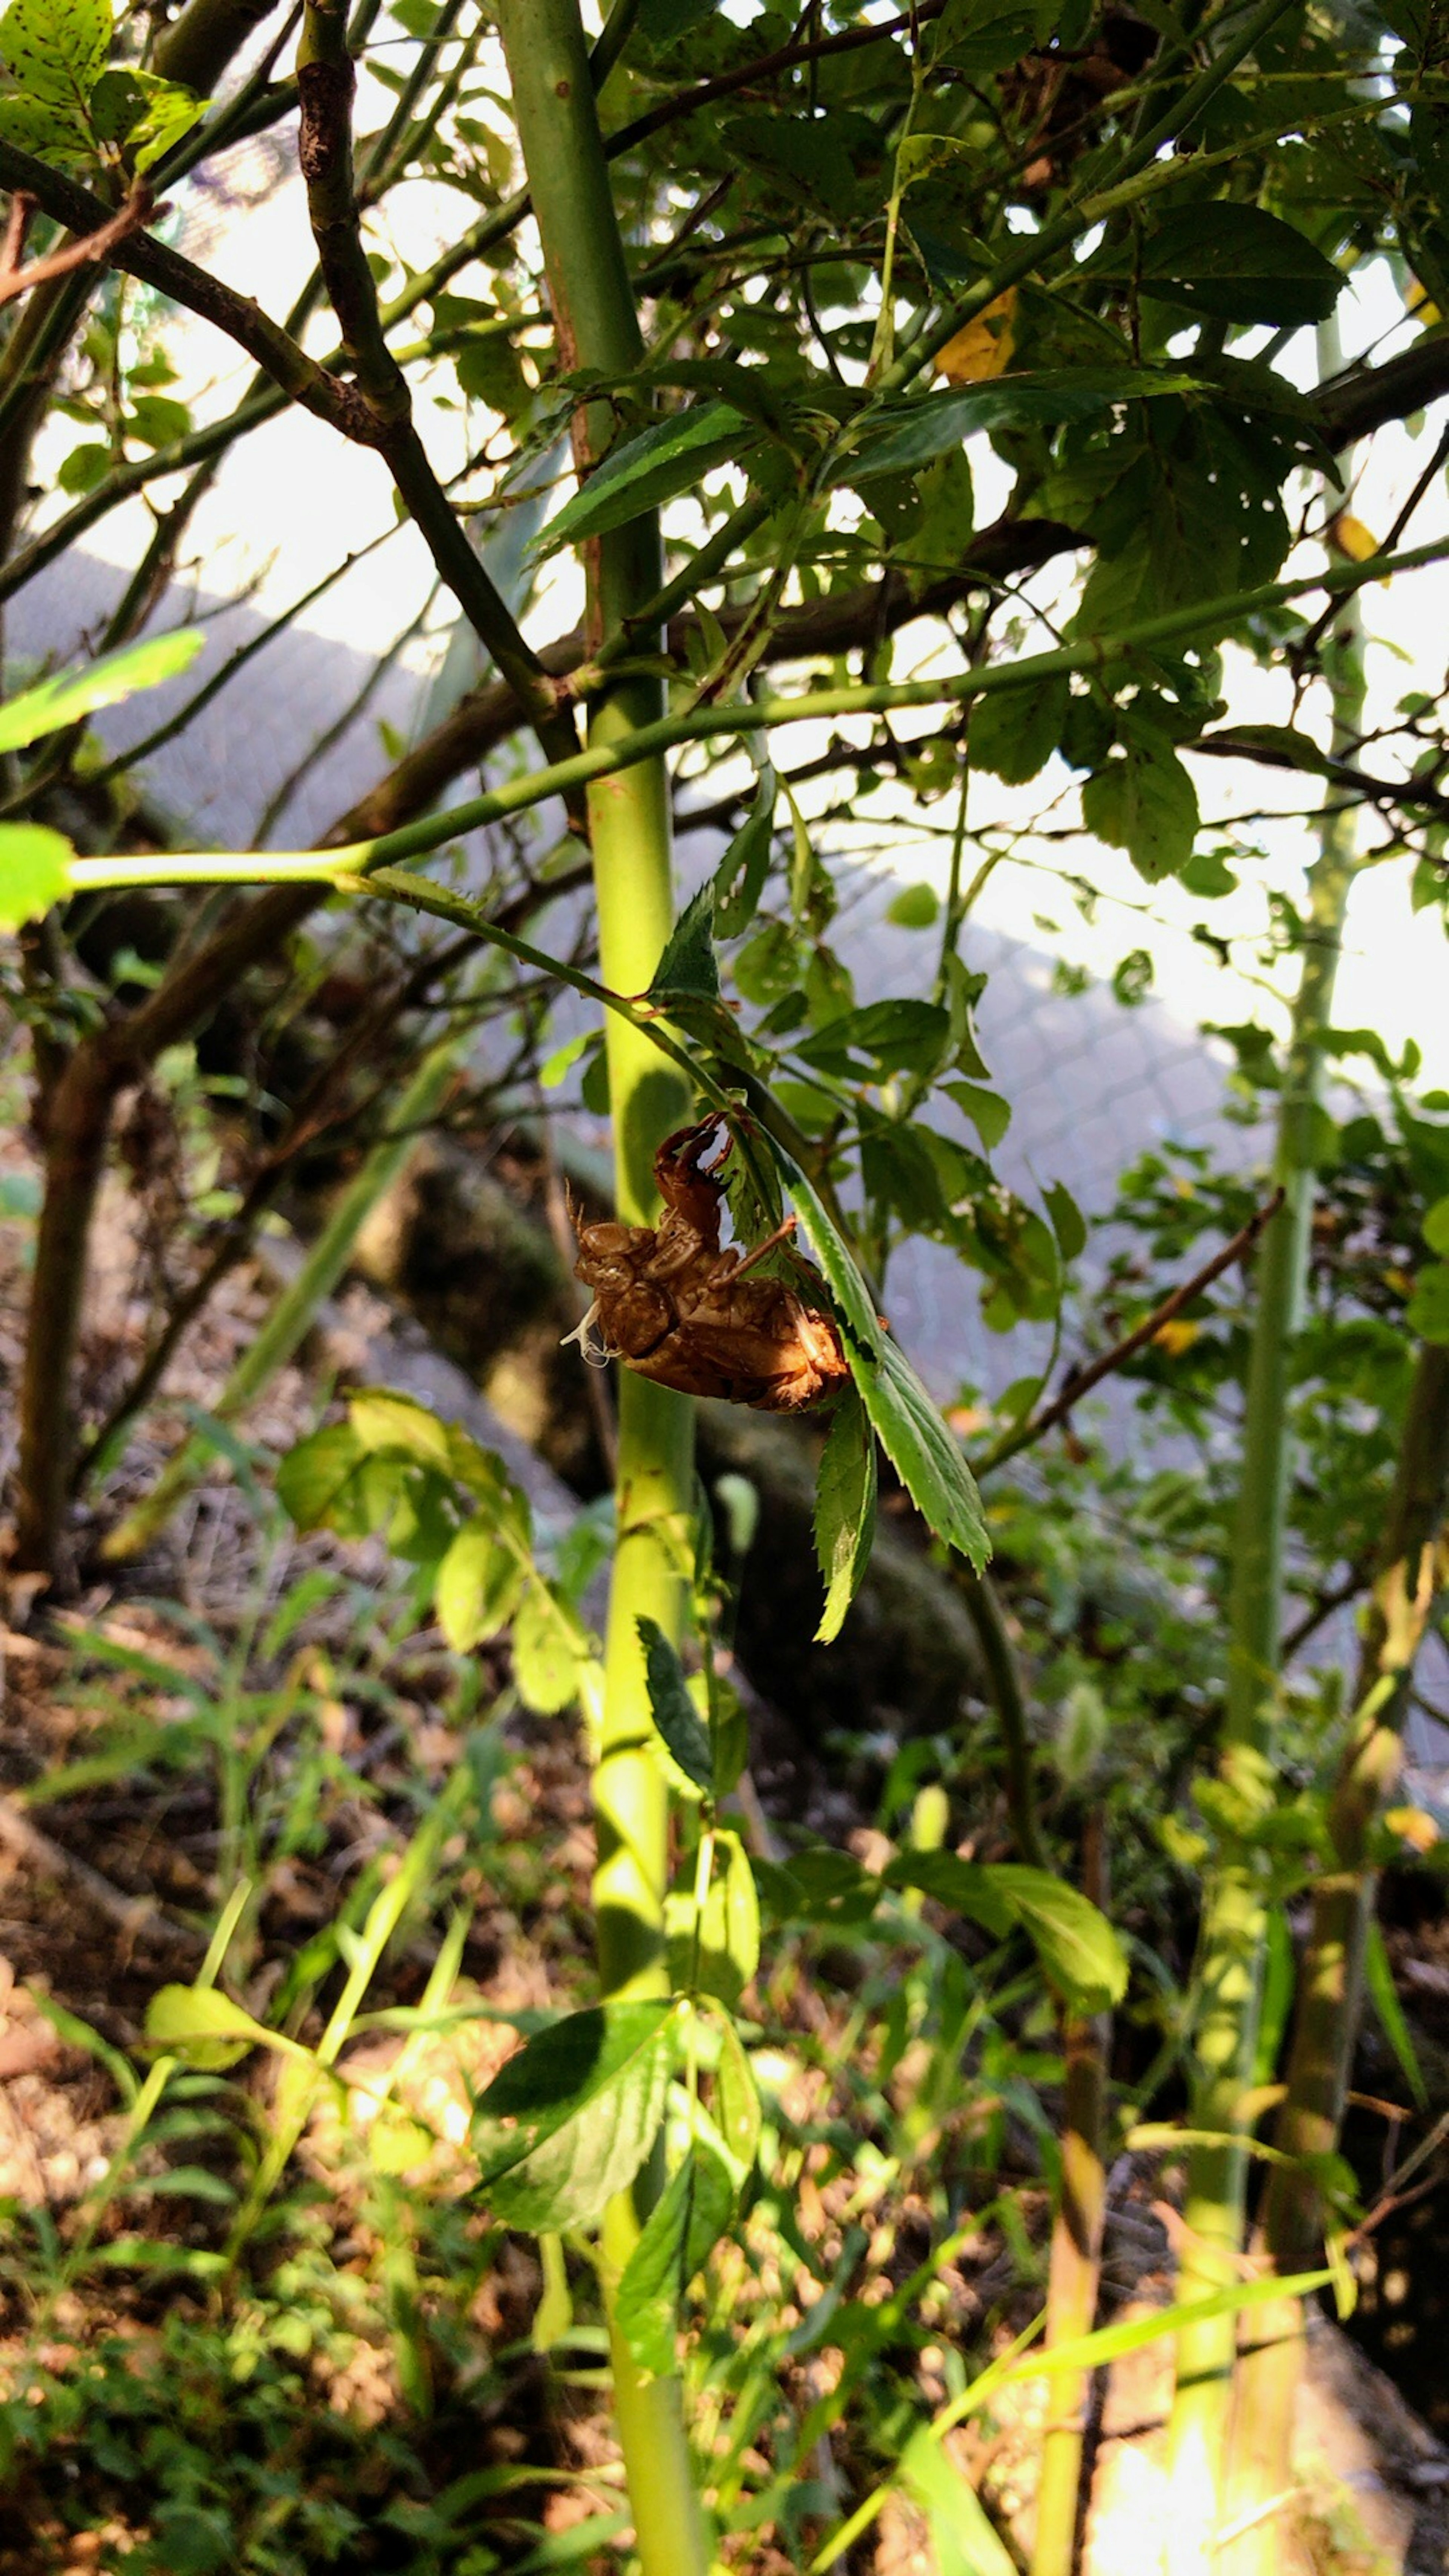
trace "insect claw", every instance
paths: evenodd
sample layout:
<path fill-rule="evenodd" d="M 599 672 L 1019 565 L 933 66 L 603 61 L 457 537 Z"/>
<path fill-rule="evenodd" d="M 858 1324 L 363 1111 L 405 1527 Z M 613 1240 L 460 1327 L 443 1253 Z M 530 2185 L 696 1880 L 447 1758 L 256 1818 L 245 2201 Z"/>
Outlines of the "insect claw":
<path fill-rule="evenodd" d="M 608 1365 L 608 1353 L 601 1343 L 592 1340 L 591 1336 L 601 1313 L 600 1302 L 596 1299 L 576 1327 L 561 1338 L 560 1347 L 566 1347 L 577 1342 L 585 1363 L 598 1369 Z"/>

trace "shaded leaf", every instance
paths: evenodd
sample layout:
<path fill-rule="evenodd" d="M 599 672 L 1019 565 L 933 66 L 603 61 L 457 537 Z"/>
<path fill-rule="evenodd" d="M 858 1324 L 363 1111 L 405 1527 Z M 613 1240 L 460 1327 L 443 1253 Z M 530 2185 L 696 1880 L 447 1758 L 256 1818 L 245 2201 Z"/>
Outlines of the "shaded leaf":
<path fill-rule="evenodd" d="M 611 531 L 694 486 L 711 466 L 747 454 L 759 441 L 759 430 L 728 403 L 713 401 L 672 416 L 614 450 L 548 524 L 534 550 L 542 555 Z"/>
<path fill-rule="evenodd" d="M 875 1438 L 858 1392 L 853 1386 L 836 1407 L 819 1468 L 814 1519 L 815 1552 L 828 1589 L 815 1642 L 828 1643 L 837 1636 L 868 1564 L 874 1537 L 877 1484 Z"/>
<path fill-rule="evenodd" d="M 714 911 L 714 888 L 709 883 L 700 888 L 676 921 L 650 984 L 650 998 L 681 992 L 717 999 L 721 990 L 713 943 Z"/>
<path fill-rule="evenodd" d="M 604 2005 L 568 2016 L 533 2039 L 507 2063 L 479 2101 L 474 2140 L 489 2208 L 502 2223 L 536 2231 L 590 2224 L 611 2197 L 631 2184 L 657 2137 L 675 2056 L 679 2006 L 663 1998 Z"/>
<path fill-rule="evenodd" d="M 752 924 L 768 869 L 773 837 L 773 817 L 778 784 L 772 767 L 762 769 L 751 813 L 731 842 L 716 873 L 714 884 L 714 927 L 721 938 L 735 937 Z"/>
<path fill-rule="evenodd" d="M 635 1622 L 645 1655 L 647 1687 L 654 1724 L 677 1765 L 684 1775 L 706 1794 L 712 1790 L 714 1773 L 713 1758 L 708 1735 L 691 1698 L 680 1660 L 671 1642 L 653 1619 L 642 1616 Z"/>
<path fill-rule="evenodd" d="M 734 2204 L 734 2185 L 723 2160 L 702 2140 L 696 2137 L 648 2218 L 617 2287 L 613 2319 L 639 2369 L 648 2376 L 668 2376 L 676 2367 L 680 2313 L 688 2288 L 729 2226 Z"/>
<path fill-rule="evenodd" d="M 1103 841 L 1126 850 L 1138 872 L 1151 884 L 1177 873 L 1191 856 L 1199 818 L 1196 792 L 1188 772 L 1165 739 L 1129 743 L 1121 754 L 1087 779 L 1082 790 L 1082 814 L 1087 828 Z"/>
<path fill-rule="evenodd" d="M 476 1514 L 454 1537 L 439 1565 L 434 1590 L 434 1609 L 448 1645 L 460 1654 L 498 1633 L 514 1614 L 528 1576 L 516 1553 L 499 1538 L 493 1516 L 486 1511 Z"/>
<path fill-rule="evenodd" d="M 979 1571 L 990 1560 L 991 1546 L 974 1481 L 961 1450 L 942 1419 L 940 1411 L 898 1345 L 884 1342 L 877 1364 L 846 1349 L 856 1382 L 880 1441 L 929 1527 Z"/>

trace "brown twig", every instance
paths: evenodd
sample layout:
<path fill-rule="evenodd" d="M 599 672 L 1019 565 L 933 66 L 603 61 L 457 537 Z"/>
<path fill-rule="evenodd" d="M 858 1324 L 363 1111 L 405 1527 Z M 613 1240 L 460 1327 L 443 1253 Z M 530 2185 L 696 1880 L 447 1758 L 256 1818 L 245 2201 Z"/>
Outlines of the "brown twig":
<path fill-rule="evenodd" d="M 1057 1398 L 1000 1442 L 973 1468 L 978 1480 L 1062 1423 L 1087 1393 L 1145 1347 L 1197 1297 L 1235 1263 L 1248 1255 L 1266 1226 L 1284 1204 L 1285 1193 L 1281 1186 L 1212 1258 L 1171 1293 L 1137 1328 L 1092 1362 L 1072 1372 Z"/>
<path fill-rule="evenodd" d="M 153 210 L 152 191 L 144 181 L 137 181 L 121 208 L 97 228 L 84 232 L 52 252 L 26 265 L 20 265 L 25 237 L 40 200 L 26 188 L 16 188 L 12 194 L 3 246 L 0 250 L 0 306 L 89 264 L 103 264 L 122 241 L 145 225 Z"/>

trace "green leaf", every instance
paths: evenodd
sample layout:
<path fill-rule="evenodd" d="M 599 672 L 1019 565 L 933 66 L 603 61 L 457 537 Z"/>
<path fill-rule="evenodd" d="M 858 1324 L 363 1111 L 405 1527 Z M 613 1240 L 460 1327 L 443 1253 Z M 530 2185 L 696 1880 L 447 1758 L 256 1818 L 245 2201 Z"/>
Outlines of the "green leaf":
<path fill-rule="evenodd" d="M 939 2576 L 1015 2576 L 1016 2564 L 990 2521 L 975 2489 L 949 2458 L 928 2424 L 921 2424 L 899 2457 L 900 2481 L 926 2518 L 931 2540 L 933 2564 Z"/>
<path fill-rule="evenodd" d="M 452 1541 L 439 1565 L 434 1590 L 434 1608 L 446 1641 L 455 1652 L 463 1653 L 499 1632 L 516 1612 L 527 1574 L 516 1553 L 498 1538 L 495 1516 L 485 1509 L 469 1520 Z"/>
<path fill-rule="evenodd" d="M 613 530 L 696 485 L 711 466 L 747 454 L 759 441 L 759 430 L 729 403 L 711 402 L 685 411 L 661 422 L 612 452 L 550 522 L 533 550 L 542 556 Z"/>
<path fill-rule="evenodd" d="M 667 1998 L 607 2004 L 568 2016 L 528 2042 L 504 2067 L 480 2100 L 474 2136 L 488 2208 L 501 2223 L 535 2231 L 589 2225 L 616 2192 L 628 2188 L 655 2143 L 677 2050 L 680 2007 Z"/>
<path fill-rule="evenodd" d="M 883 1333 L 860 1271 L 815 1188 L 789 1152 L 767 1130 L 767 1141 L 782 1177 L 806 1224 L 813 1254 L 852 1337 L 862 1350 L 874 1354 L 884 1349 Z"/>
<path fill-rule="evenodd" d="M 0 754 L 18 749 L 107 705 L 119 703 L 141 689 L 153 686 L 187 669 L 206 640 L 201 629 L 180 629 L 101 658 L 81 671 L 53 675 L 0 707 Z"/>
<path fill-rule="evenodd" d="M 1051 1224 L 1064 1260 L 1069 1262 L 1077 1258 L 1086 1246 L 1087 1226 L 1076 1203 L 1063 1184 L 1051 1184 L 1043 1191 L 1043 1198 Z"/>
<path fill-rule="evenodd" d="M 1007 69 L 1020 60 L 1038 41 L 1035 10 L 1024 0 L 950 0 L 936 32 L 932 60 L 962 71 L 984 74 Z"/>
<path fill-rule="evenodd" d="M 1238 322 L 1254 322 L 1284 327 L 1327 320 L 1346 281 L 1342 272 L 1298 230 L 1257 207 L 1222 202 L 1168 211 L 1146 229 L 1134 252 L 1136 271 L 1144 292 L 1193 312 Z M 1119 271 L 1122 255 L 1115 247 L 1105 265 L 1109 274 Z"/>
<path fill-rule="evenodd" d="M 1432 1251 L 1442 1256 L 1449 1256 L 1449 1195 L 1435 1202 L 1429 1209 L 1425 1217 L 1423 1227 L 1424 1240 Z"/>
<path fill-rule="evenodd" d="M 666 1926 L 671 1982 L 674 1988 L 711 1995 L 733 2007 L 759 1967 L 760 1925 L 758 1895 L 751 1865 L 737 1834 L 723 1827 L 715 1833 L 712 1870 L 705 1905 L 697 1915 L 692 1884 L 670 1891 L 666 1901 Z"/>
<path fill-rule="evenodd" d="M 720 938 L 736 937 L 753 923 L 770 861 L 777 782 L 773 769 L 767 765 L 762 769 L 751 813 L 729 845 L 714 879 L 714 928 Z"/>
<path fill-rule="evenodd" d="M 710 2016 L 719 2036 L 719 2057 L 714 2080 L 714 2108 L 716 2123 L 727 2147 L 747 2173 L 754 2164 L 762 2125 L 761 2106 L 753 2069 L 733 2023 L 721 2012 Z"/>
<path fill-rule="evenodd" d="M 875 426 L 838 468 L 835 480 L 852 485 L 881 475 L 910 473 L 979 432 L 1064 423 L 1089 418 L 1125 400 L 1181 394 L 1197 389 L 1197 379 L 1176 372 L 1081 367 L 1007 376 L 961 391 L 923 395 L 907 404 L 874 412 L 869 417 Z"/>
<path fill-rule="evenodd" d="M 1139 873 L 1151 884 L 1176 874 L 1190 859 L 1199 819 L 1196 791 L 1187 770 L 1164 739 L 1128 743 L 1120 754 L 1086 780 L 1081 795 L 1085 827 L 1103 841 L 1126 850 Z"/>
<path fill-rule="evenodd" d="M 993 1151 L 1005 1135 L 1011 1119 L 1011 1106 L 1003 1097 L 980 1085 L 957 1080 L 942 1085 L 944 1092 L 974 1124 L 988 1152 Z"/>
<path fill-rule="evenodd" d="M 558 1714 L 571 1705 L 578 1696 L 581 1640 L 574 1639 L 571 1622 L 543 1583 L 530 1585 L 515 1616 L 509 1645 L 514 1681 L 525 1707 L 541 1715 Z"/>
<path fill-rule="evenodd" d="M 708 883 L 699 890 L 676 921 L 651 982 L 650 999 L 683 992 L 718 999 L 721 988 L 713 944 L 714 888 Z"/>
<path fill-rule="evenodd" d="M 14 0 L 0 23 L 0 52 L 19 89 L 32 98 L 55 105 L 84 107 L 108 57 L 112 38 L 111 0 Z"/>
<path fill-rule="evenodd" d="M 653 1722 L 680 1771 L 705 1794 L 712 1792 L 714 1775 L 713 1757 L 708 1734 L 693 1703 L 677 1652 L 658 1624 L 651 1618 L 641 1616 L 635 1622 L 645 1656 L 647 1685 Z"/>
<path fill-rule="evenodd" d="M 454 1472 L 448 1428 L 427 1406 L 387 1388 L 359 1390 L 349 1402 L 349 1421 L 363 1451 L 401 1457 L 445 1475 Z"/>
<path fill-rule="evenodd" d="M 81 114 L 74 109 L 20 95 L 0 96 L 0 139 L 51 163 L 93 159 L 94 144 Z"/>
<path fill-rule="evenodd" d="M 911 929 L 924 929 L 933 926 L 939 915 L 940 901 L 935 889 L 929 883 L 919 883 L 903 889 L 888 906 L 886 918 L 894 925 Z"/>
<path fill-rule="evenodd" d="M 70 891 L 70 866 L 76 855 L 72 843 L 50 828 L 34 824 L 0 824 L 0 925 L 11 930 L 40 917 L 54 905 L 66 900 Z"/>
<path fill-rule="evenodd" d="M 687 2291 L 731 2223 L 735 2187 L 721 2156 L 696 2137 L 648 2218 L 617 2286 L 613 2321 L 640 2371 L 649 2377 L 668 2377 L 676 2367 L 680 2314 Z"/>
<path fill-rule="evenodd" d="M 1005 688 L 982 697 L 971 709 L 968 737 L 968 757 L 971 767 L 985 770 L 1010 784 L 1025 783 L 1039 774 L 1058 745 L 1067 714 L 1070 686 L 1064 674 L 1031 688 Z"/>
<path fill-rule="evenodd" d="M 1010 1902 L 994 1884 L 995 1872 L 986 1865 L 964 1861 L 952 1853 L 940 1850 L 907 1850 L 893 1858 L 882 1875 L 882 1883 L 889 1888 L 911 1888 L 975 1922 L 998 1938 L 1006 1936 L 1017 1918 Z"/>
<path fill-rule="evenodd" d="M 897 1345 L 885 1342 L 877 1363 L 846 1348 L 856 1382 L 882 1445 L 929 1527 L 979 1572 L 989 1560 L 992 1550 L 975 1483 L 959 1446 L 946 1427 L 937 1406 Z"/>
<path fill-rule="evenodd" d="M 297 1444 L 279 1463 L 275 1480 L 278 1497 L 300 1530 L 329 1529 L 344 1537 L 364 1537 L 384 1523 L 396 1505 L 399 1488 L 398 1471 L 389 1462 L 369 1456 L 349 1423 L 325 1427 Z"/>
<path fill-rule="evenodd" d="M 148 2004 L 145 2027 L 148 2040 L 167 2049 L 178 2049 L 203 2068 L 227 2067 L 253 2047 L 265 2047 L 299 2060 L 311 2062 L 311 2052 L 283 2034 L 268 2029 L 241 2006 L 214 1987 L 170 1985 L 158 1989 Z"/>
<path fill-rule="evenodd" d="M 967 1863 L 949 1852 L 903 1852 L 891 1861 L 883 1875 L 886 1886 L 917 1888 L 999 1936 L 1015 1922 L 1031 1938 L 1046 1976 L 1077 2012 L 1096 2012 L 1118 2002 L 1126 1990 L 1127 1958 L 1110 1923 L 1078 1890 L 1048 1872 L 1022 1865 Z"/>
<path fill-rule="evenodd" d="M 914 1000 L 888 1000 L 845 1011 L 797 1046 L 796 1052 L 806 1061 L 823 1069 L 851 1069 L 853 1060 L 865 1059 L 862 1071 L 874 1066 L 885 1072 L 907 1070 L 929 1077 L 944 1060 L 950 1037 L 950 1014 L 940 1005 Z"/>
<path fill-rule="evenodd" d="M 1378 1921 L 1372 1918 L 1368 1924 L 1364 1961 L 1366 1986 L 1376 2015 L 1415 2102 L 1422 2111 L 1428 2109 L 1428 2091 L 1394 1981 L 1391 1965 Z"/>
<path fill-rule="evenodd" d="M 1333 764 L 1329 755 L 1307 736 L 1288 726 L 1234 723 L 1218 732 L 1209 732 L 1201 738 L 1206 746 L 1224 740 L 1250 757 L 1257 755 L 1308 774 L 1323 776 L 1331 774 Z"/>
<path fill-rule="evenodd" d="M 1404 1318 L 1410 1329 L 1426 1341 L 1435 1344 L 1449 1343 L 1449 1263 L 1429 1264 L 1418 1273 Z"/>
<path fill-rule="evenodd" d="M 828 1589 L 815 1642 L 830 1643 L 837 1635 L 868 1565 L 874 1536 L 877 1486 L 875 1439 L 858 1392 L 853 1386 L 836 1406 L 819 1469 L 814 1520 L 815 1552 Z"/>
<path fill-rule="evenodd" d="M 1033 1942 L 1046 1975 L 1075 2009 L 1091 2013 L 1119 2003 L 1126 1990 L 1128 1959 L 1112 1926 L 1080 1891 L 1045 1871 L 1014 1864 L 991 1865 L 990 1877 Z"/>
<path fill-rule="evenodd" d="M 123 146 L 127 160 L 139 174 L 150 168 L 199 120 L 207 104 L 179 85 L 127 65 L 106 70 L 97 82 L 89 104 L 90 121 L 98 138 Z"/>

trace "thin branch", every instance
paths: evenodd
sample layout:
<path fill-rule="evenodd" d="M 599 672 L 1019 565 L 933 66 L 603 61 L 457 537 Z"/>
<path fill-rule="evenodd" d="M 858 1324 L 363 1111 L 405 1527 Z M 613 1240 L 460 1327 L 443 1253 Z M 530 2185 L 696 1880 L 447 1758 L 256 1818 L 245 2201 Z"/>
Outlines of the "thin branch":
<path fill-rule="evenodd" d="M 1159 1333 L 1228 1269 L 1248 1255 L 1269 1222 L 1285 1201 L 1281 1187 L 1213 1257 L 1170 1294 L 1139 1326 L 1091 1363 L 1072 1372 L 1058 1396 L 1037 1415 L 1000 1441 L 973 1470 L 978 1479 L 1035 1443 L 1066 1420 L 1085 1395 L 1154 1340 Z"/>
<path fill-rule="evenodd" d="M 0 306 L 87 266 L 107 262 L 121 243 L 147 223 L 153 208 L 152 194 L 146 182 L 137 182 L 122 206 L 95 230 L 89 230 L 26 266 L 19 265 L 26 230 L 41 200 L 27 188 L 17 187 L 13 193 L 0 265 Z"/>

